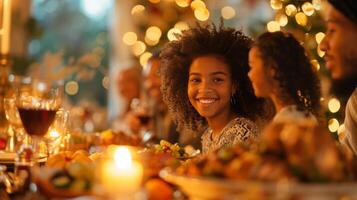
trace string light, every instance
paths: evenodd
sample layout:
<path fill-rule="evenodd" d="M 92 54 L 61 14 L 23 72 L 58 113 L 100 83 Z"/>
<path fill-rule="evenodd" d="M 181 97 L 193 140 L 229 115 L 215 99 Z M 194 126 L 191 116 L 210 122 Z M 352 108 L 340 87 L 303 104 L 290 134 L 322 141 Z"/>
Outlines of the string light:
<path fill-rule="evenodd" d="M 190 0 L 175 0 L 176 4 L 181 7 L 188 7 L 190 4 Z"/>
<path fill-rule="evenodd" d="M 79 86 L 77 82 L 75 81 L 70 81 L 66 83 L 65 88 L 65 92 L 69 95 L 73 95 L 77 94 L 79 90 Z"/>
<path fill-rule="evenodd" d="M 236 13 L 235 9 L 229 6 L 226 6 L 221 9 L 221 14 L 224 19 L 232 19 L 236 14 Z"/>
<path fill-rule="evenodd" d="M 313 15 L 315 11 L 313 6 L 310 2 L 306 2 L 302 5 L 302 9 L 305 14 L 305 15 L 309 16 Z"/>
<path fill-rule="evenodd" d="M 132 8 L 131 13 L 133 15 L 135 15 L 141 13 L 145 11 L 145 7 L 144 6 L 139 4 L 140 5 L 136 5 Z"/>
<path fill-rule="evenodd" d="M 270 21 L 267 25 L 267 29 L 269 32 L 273 32 L 280 31 L 280 26 L 278 22 L 274 21 Z"/>
<path fill-rule="evenodd" d="M 182 21 L 178 22 L 173 26 L 176 28 L 182 31 L 182 30 L 186 30 L 190 28 L 189 27 L 187 23 Z"/>
<path fill-rule="evenodd" d="M 132 32 L 126 32 L 123 37 L 123 40 L 124 44 L 131 46 L 132 45 L 137 41 L 137 37 L 136 33 Z"/>
<path fill-rule="evenodd" d="M 208 20 L 208 19 L 210 15 L 210 14 L 207 8 L 199 8 L 194 11 L 194 15 L 196 18 L 197 19 L 200 21 L 204 21 Z"/>
<path fill-rule="evenodd" d="M 320 65 L 319 62 L 315 59 L 313 60 L 311 60 L 311 64 L 313 65 L 315 71 L 318 71 L 320 69 Z"/>
<path fill-rule="evenodd" d="M 206 6 L 204 2 L 200 0 L 195 0 L 191 2 L 191 8 L 194 10 L 202 8 L 206 8 Z"/>
<path fill-rule="evenodd" d="M 317 44 L 320 44 L 323 39 L 325 36 L 326 35 L 322 32 L 320 32 L 316 34 L 315 37 Z"/>
<path fill-rule="evenodd" d="M 335 113 L 339 111 L 341 105 L 339 100 L 335 98 L 333 98 L 329 100 L 328 105 L 329 110 L 331 113 Z"/>
<path fill-rule="evenodd" d="M 142 67 L 145 67 L 147 64 L 148 60 L 152 57 L 152 53 L 148 52 L 146 52 L 141 55 L 139 61 L 140 59 L 140 63 Z"/>
<path fill-rule="evenodd" d="M 296 14 L 295 17 L 297 23 L 302 26 L 306 26 L 307 24 L 308 19 L 306 15 L 302 12 L 300 12 Z"/>
<path fill-rule="evenodd" d="M 288 23 L 288 19 L 286 15 L 282 13 L 280 13 L 276 15 L 275 20 L 276 21 L 278 22 L 281 27 L 283 27 L 287 25 Z"/>
<path fill-rule="evenodd" d="M 156 4 L 160 3 L 160 0 L 149 0 L 150 3 Z"/>
<path fill-rule="evenodd" d="M 339 127 L 339 123 L 337 119 L 333 118 L 329 120 L 328 123 L 328 129 L 331 131 L 329 132 L 334 132 L 338 131 Z"/>
<path fill-rule="evenodd" d="M 286 6 L 285 9 L 285 13 L 289 16 L 294 16 L 297 12 L 297 8 L 294 6 L 296 5 L 290 4 Z"/>
<path fill-rule="evenodd" d="M 155 40 L 152 40 L 145 36 L 144 40 L 146 44 L 150 46 L 154 46 L 158 44 L 159 43 L 159 39 Z"/>
<path fill-rule="evenodd" d="M 343 134 L 345 131 L 345 125 L 343 124 L 341 124 L 338 129 L 337 133 L 339 134 L 337 135 Z"/>
<path fill-rule="evenodd" d="M 270 3 L 271 7 L 275 10 L 277 10 L 281 9 L 283 5 L 281 1 L 279 0 L 271 0 Z"/>
<path fill-rule="evenodd" d="M 323 57 L 325 54 L 325 52 L 321 50 L 319 46 L 318 45 L 317 52 L 317 53 L 319 57 Z"/>
<path fill-rule="evenodd" d="M 146 49 L 146 45 L 141 41 L 137 41 L 132 47 L 132 51 L 135 56 L 139 56 L 140 55 L 144 52 L 145 52 Z"/>
<path fill-rule="evenodd" d="M 149 40 L 153 41 L 155 41 L 159 40 L 162 34 L 162 32 L 160 28 L 156 26 L 150 26 L 146 31 L 146 33 L 145 38 L 146 36 Z"/>
<path fill-rule="evenodd" d="M 176 38 L 175 34 L 181 34 L 181 30 L 176 28 L 173 28 L 169 30 L 167 34 L 167 36 L 169 40 L 170 41 L 177 40 L 177 36 Z"/>

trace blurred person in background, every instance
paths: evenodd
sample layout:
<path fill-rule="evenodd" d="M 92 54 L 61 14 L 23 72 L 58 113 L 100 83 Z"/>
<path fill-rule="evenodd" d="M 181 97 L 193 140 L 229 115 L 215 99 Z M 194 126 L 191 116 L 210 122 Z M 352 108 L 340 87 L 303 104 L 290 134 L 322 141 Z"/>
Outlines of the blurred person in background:
<path fill-rule="evenodd" d="M 316 73 L 315 73 L 308 57 L 304 49 L 292 34 L 278 31 L 272 33 L 268 32 L 264 33 L 258 37 L 249 53 L 249 60 L 250 70 L 248 74 L 253 86 L 256 97 L 262 97 L 271 99 L 274 105 L 276 112 L 273 122 L 278 123 L 292 122 L 293 123 L 304 123 L 308 120 L 313 122 L 313 124 L 317 125 L 320 112 L 320 99 L 321 95 L 320 88 L 320 83 Z"/>
<path fill-rule="evenodd" d="M 161 88 L 160 65 L 159 53 L 155 53 L 149 60 L 143 72 L 144 76 L 144 85 L 140 100 L 142 105 L 144 102 L 149 108 L 150 122 L 149 128 L 153 133 L 153 141 L 158 142 L 163 139 L 171 143 L 178 143 L 182 145 L 190 145 L 196 148 L 199 148 L 200 140 L 200 135 L 198 134 L 187 133 L 187 130 L 177 130 L 177 125 L 173 122 L 167 107 L 162 98 Z M 132 131 L 138 133 L 142 127 L 146 125 L 141 122 L 139 116 L 133 111 L 127 118 L 127 122 Z"/>
<path fill-rule="evenodd" d="M 345 114 L 345 119 L 344 123 L 345 127 L 345 133 L 339 137 L 342 143 L 347 146 L 357 155 L 357 88 L 356 90 L 357 82 L 357 0 L 328 0 L 329 4 L 326 17 L 327 29 L 326 34 L 320 45 L 321 50 L 325 51 L 326 68 L 330 71 L 333 80 L 332 87 L 332 91 L 337 95 L 341 97 L 349 97 L 346 107 Z"/>
<path fill-rule="evenodd" d="M 116 131 L 120 130 L 125 129 L 123 126 L 123 122 L 127 114 L 130 112 L 133 99 L 137 99 L 140 98 L 140 94 L 142 82 L 142 70 L 140 66 L 138 65 L 134 65 L 119 71 L 116 79 L 117 93 L 124 101 L 125 105 L 122 113 L 118 114 L 118 116 L 113 120 L 112 125 L 113 130 Z"/>

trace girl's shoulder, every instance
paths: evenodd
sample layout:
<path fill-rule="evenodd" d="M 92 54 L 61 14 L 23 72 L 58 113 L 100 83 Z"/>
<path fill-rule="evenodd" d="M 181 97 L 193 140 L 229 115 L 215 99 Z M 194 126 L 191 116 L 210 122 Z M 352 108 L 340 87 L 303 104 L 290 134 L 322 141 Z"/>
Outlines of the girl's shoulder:
<path fill-rule="evenodd" d="M 316 117 L 311 113 L 307 111 L 298 109 L 297 106 L 293 105 L 292 106 L 288 106 L 284 108 L 279 112 L 276 114 L 273 120 L 273 122 L 278 123 L 308 123 L 317 124 L 318 122 Z"/>
<path fill-rule="evenodd" d="M 257 130 L 258 129 L 256 124 L 252 121 L 251 120 L 244 117 L 238 117 L 234 119 L 233 119 L 231 123 L 230 122 L 230 127 L 226 127 L 233 130 L 239 130 L 244 132 L 247 131 L 251 131 L 256 132 Z"/>

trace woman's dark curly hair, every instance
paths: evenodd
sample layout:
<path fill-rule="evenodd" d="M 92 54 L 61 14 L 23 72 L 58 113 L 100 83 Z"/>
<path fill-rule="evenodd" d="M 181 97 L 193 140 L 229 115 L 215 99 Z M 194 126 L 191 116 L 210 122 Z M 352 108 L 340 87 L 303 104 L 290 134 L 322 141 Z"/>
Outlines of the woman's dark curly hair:
<path fill-rule="evenodd" d="M 255 97 L 251 83 L 247 75 L 249 70 L 248 61 L 248 54 L 252 44 L 252 40 L 241 32 L 231 28 L 224 28 L 222 24 L 218 29 L 214 24 L 203 26 L 197 25 L 197 27 L 184 31 L 178 36 L 178 40 L 167 43 L 162 50 L 160 55 L 161 61 L 161 67 L 160 72 L 162 76 L 162 86 L 163 100 L 167 105 L 173 116 L 173 120 L 178 124 L 178 127 L 185 127 L 195 131 L 202 131 L 207 125 L 206 121 L 193 107 L 190 103 L 187 92 L 188 85 L 189 69 L 191 64 L 195 58 L 206 55 L 213 55 L 223 59 L 224 62 L 229 65 L 233 81 L 237 83 L 237 88 L 233 96 L 234 100 L 231 99 L 231 105 L 234 112 L 241 116 L 246 117 L 254 121 L 264 112 L 263 107 L 264 101 Z"/>
<path fill-rule="evenodd" d="M 297 105 L 299 109 L 308 111 L 314 114 L 318 117 L 320 110 L 320 98 L 321 94 L 320 89 L 320 83 L 318 78 L 314 71 L 311 63 L 303 47 L 292 34 L 278 31 L 272 33 L 268 32 L 264 33 L 258 37 L 254 46 L 257 47 L 261 55 L 265 66 L 271 67 L 274 71 L 274 79 L 279 83 L 278 96 L 283 102 L 291 102 Z"/>

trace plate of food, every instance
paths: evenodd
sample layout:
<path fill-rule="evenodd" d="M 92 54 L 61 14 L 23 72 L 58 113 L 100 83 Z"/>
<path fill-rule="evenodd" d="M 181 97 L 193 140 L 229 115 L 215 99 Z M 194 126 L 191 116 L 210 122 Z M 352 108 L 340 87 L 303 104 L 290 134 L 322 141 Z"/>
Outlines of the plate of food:
<path fill-rule="evenodd" d="M 357 183 L 353 182 L 335 183 L 304 183 L 284 181 L 274 182 L 244 181 L 232 180 L 220 178 L 180 175 L 176 173 L 172 169 L 166 168 L 161 170 L 159 175 L 166 181 L 177 186 L 187 195 L 192 199 L 196 200 L 231 199 L 290 199 L 309 200 L 313 199 L 336 200 L 340 199 L 343 197 L 350 199 L 357 199 Z"/>
<path fill-rule="evenodd" d="M 153 152 L 159 154 L 168 154 L 177 159 L 184 160 L 190 159 L 194 158 L 200 154 L 200 150 L 195 149 L 191 146 L 187 146 L 183 147 L 178 144 L 177 143 L 173 144 L 165 140 L 161 140 L 159 144 L 153 145 L 152 147 L 144 149 L 143 151 Z"/>
<path fill-rule="evenodd" d="M 63 152 L 56 154 L 52 155 L 48 160 L 45 166 L 34 168 L 32 172 L 34 176 L 34 181 L 38 184 L 40 191 L 44 194 L 49 197 L 67 198 L 87 195 L 91 195 L 93 190 L 95 174 L 95 164 L 91 157 L 90 157 L 88 153 L 82 150 L 79 150 L 74 152 L 70 151 Z"/>
<path fill-rule="evenodd" d="M 319 127 L 277 124 L 268 128 L 262 135 L 260 141 L 251 146 L 237 146 L 229 148 L 223 148 L 206 154 L 184 163 L 176 168 L 162 170 L 159 175 L 165 180 L 180 187 L 189 196 L 194 199 L 309 199 L 339 199 L 346 197 L 357 200 L 357 183 L 356 168 L 346 154 L 338 147 L 333 139 L 323 130 Z"/>

